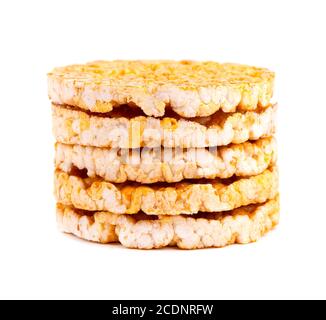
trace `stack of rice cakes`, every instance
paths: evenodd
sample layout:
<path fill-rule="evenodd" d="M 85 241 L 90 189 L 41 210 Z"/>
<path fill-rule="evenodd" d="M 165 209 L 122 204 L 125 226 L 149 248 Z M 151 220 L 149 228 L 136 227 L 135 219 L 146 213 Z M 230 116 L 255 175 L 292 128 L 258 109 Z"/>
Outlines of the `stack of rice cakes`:
<path fill-rule="evenodd" d="M 230 244 L 255 242 L 279 222 L 278 173 L 276 167 L 277 151 L 274 137 L 276 106 L 271 104 L 273 90 L 274 74 L 265 69 L 233 64 L 221 64 L 213 62 L 173 61 L 99 61 L 81 65 L 73 65 L 55 69 L 48 75 L 49 95 L 52 102 L 53 129 L 56 140 L 55 170 L 55 194 L 57 202 L 57 221 L 61 230 L 87 240 L 103 243 L 119 242 L 129 248 L 149 249 L 176 246 L 183 249 L 194 249 L 212 247 L 222 247 Z"/>

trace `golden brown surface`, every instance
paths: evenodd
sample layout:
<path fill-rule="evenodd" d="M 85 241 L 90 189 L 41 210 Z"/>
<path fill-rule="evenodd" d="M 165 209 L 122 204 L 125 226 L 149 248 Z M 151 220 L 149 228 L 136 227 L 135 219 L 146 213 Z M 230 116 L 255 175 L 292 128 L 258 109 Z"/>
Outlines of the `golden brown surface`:
<path fill-rule="evenodd" d="M 257 241 L 262 236 L 277 225 L 279 221 L 279 199 L 277 195 L 276 198 L 263 204 L 247 206 L 221 214 L 220 213 L 202 214 L 193 217 L 177 216 L 160 216 L 156 219 L 150 219 L 142 214 L 133 216 L 127 215 L 118 215 L 107 212 L 86 213 L 73 208 L 58 204 L 57 209 L 57 219 L 60 230 L 64 232 L 73 234 L 83 239 L 103 243 L 119 242 L 124 246 L 129 248 L 146 249 L 162 248 L 168 246 L 176 246 L 183 249 L 196 249 L 212 247 L 223 247 L 235 243 L 244 244 Z"/>
<path fill-rule="evenodd" d="M 149 215 L 168 215 L 195 214 L 199 212 L 218 212 L 232 210 L 239 207 L 257 203 L 262 203 L 275 197 L 278 192 L 278 173 L 276 168 L 272 167 L 259 175 L 248 178 L 237 179 L 228 181 L 223 180 L 199 181 L 197 183 L 185 182 L 167 185 L 140 185 L 135 183 L 121 184 L 114 184 L 95 178 L 85 178 L 74 175 L 70 175 L 59 170 L 55 171 L 55 192 L 56 198 L 59 203 L 81 209 L 93 211 L 108 211 L 119 214 L 135 214 L 141 211 Z"/>
<path fill-rule="evenodd" d="M 82 170 L 87 170 L 88 177 L 100 177 L 109 182 L 120 183 L 128 181 L 135 181 L 141 183 L 149 183 L 166 182 L 170 183 L 177 182 L 187 179 L 202 179 L 229 178 L 234 175 L 239 176 L 250 176 L 259 174 L 275 163 L 277 158 L 276 149 L 276 142 L 274 138 L 265 138 L 257 141 L 223 147 L 207 149 L 171 149 L 167 148 L 143 149 L 113 149 L 90 147 L 75 145 L 56 144 L 55 163 L 57 168 L 67 173 L 71 172 L 75 168 Z"/>
<path fill-rule="evenodd" d="M 110 112 L 113 108 L 127 104 L 141 108 L 147 116 L 164 117 L 167 107 L 183 117 L 205 117 L 213 114 L 219 110 L 226 112 L 234 112 L 238 110 L 252 110 L 269 107 L 273 92 L 274 73 L 266 69 L 234 64 L 221 64 L 213 62 L 173 61 L 99 61 L 81 65 L 73 65 L 54 69 L 48 76 L 49 97 L 54 103 L 65 104 L 96 112 Z"/>

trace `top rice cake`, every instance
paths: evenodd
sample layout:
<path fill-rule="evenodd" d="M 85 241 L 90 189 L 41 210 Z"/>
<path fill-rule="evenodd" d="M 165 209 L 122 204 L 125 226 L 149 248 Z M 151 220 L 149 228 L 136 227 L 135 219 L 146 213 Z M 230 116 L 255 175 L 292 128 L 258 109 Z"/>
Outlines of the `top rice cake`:
<path fill-rule="evenodd" d="M 274 73 L 266 69 L 236 64 L 222 64 L 214 62 L 179 61 L 97 61 L 81 65 L 73 65 L 57 68 L 48 74 L 48 80 L 49 96 L 53 103 L 72 106 L 92 112 L 101 113 L 111 112 L 113 108 L 123 105 L 128 105 L 141 108 L 145 115 L 155 117 L 164 117 L 166 109 L 171 109 L 179 115 L 186 118 L 210 116 L 219 110 L 225 112 L 246 111 L 266 108 L 270 106 L 273 93 Z"/>

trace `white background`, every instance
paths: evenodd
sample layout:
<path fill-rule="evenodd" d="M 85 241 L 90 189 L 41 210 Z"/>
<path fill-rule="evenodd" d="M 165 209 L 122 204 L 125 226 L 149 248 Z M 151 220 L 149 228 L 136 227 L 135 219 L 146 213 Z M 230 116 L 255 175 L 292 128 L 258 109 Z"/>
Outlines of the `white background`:
<path fill-rule="evenodd" d="M 325 254 L 326 220 L 325 132 L 326 122 L 325 1 L 175 1 L 81 1 L 11 1 L 0 2 L 0 98 L 1 104 L 0 253 L 0 298 L 53 298 L 162 299 L 293 298 L 326 298 Z M 47 97 L 46 73 L 56 66 L 98 59 L 135 59 L 157 58 L 211 60 L 245 63 L 269 68 L 277 72 L 275 100 L 279 101 L 278 143 L 279 141 L 282 203 L 282 218 L 280 227 L 259 242 L 252 245 L 195 251 L 182 251 L 170 249 L 157 251 L 141 251 L 124 249 L 117 245 L 104 246 L 83 242 L 62 234 L 56 230 L 52 187 L 53 165 L 53 144 L 50 107 Z"/>

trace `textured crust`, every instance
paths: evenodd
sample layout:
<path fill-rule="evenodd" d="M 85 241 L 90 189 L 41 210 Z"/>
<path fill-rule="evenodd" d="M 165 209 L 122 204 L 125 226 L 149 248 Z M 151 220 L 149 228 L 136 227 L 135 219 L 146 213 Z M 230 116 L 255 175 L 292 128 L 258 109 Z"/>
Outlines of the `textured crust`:
<path fill-rule="evenodd" d="M 276 143 L 274 138 L 266 138 L 253 142 L 247 142 L 242 144 L 210 149 L 163 149 L 159 148 L 151 149 L 134 149 L 132 152 L 127 149 L 107 149 L 91 147 L 85 147 L 77 145 L 67 145 L 58 143 L 56 146 L 55 163 L 57 168 L 65 172 L 69 173 L 75 168 L 82 170 L 87 170 L 88 177 L 100 177 L 107 181 L 117 183 L 122 183 L 128 181 L 135 181 L 141 183 L 149 183 L 166 182 L 170 183 L 177 182 L 187 179 L 202 179 L 229 178 L 233 176 L 250 176 L 260 174 L 276 162 Z"/>
<path fill-rule="evenodd" d="M 177 183 L 171 186 L 128 184 L 114 184 L 95 178 L 82 178 L 74 175 L 70 175 L 59 170 L 55 171 L 55 194 L 58 202 L 67 205 L 72 205 L 76 208 L 93 211 L 108 211 L 119 214 L 135 214 L 141 211 L 149 215 L 166 215 L 195 214 L 199 212 L 218 212 L 232 210 L 239 207 L 251 204 L 262 203 L 275 197 L 278 191 L 278 173 L 276 168 L 272 167 L 259 175 L 248 178 L 239 179 L 232 181 L 218 180 L 199 182 L 195 184 L 188 182 Z"/>
<path fill-rule="evenodd" d="M 153 148 L 162 146 L 173 148 L 177 147 L 184 148 L 201 148 L 219 146 L 223 146 L 233 143 L 239 144 L 249 140 L 256 140 L 265 137 L 271 136 L 275 130 L 275 124 L 276 106 L 272 106 L 262 111 L 257 112 L 251 111 L 240 113 L 240 112 L 229 114 L 219 112 L 210 117 L 199 119 L 197 118 L 189 120 L 170 118 L 170 117 L 159 119 L 141 116 L 129 118 L 125 117 L 102 117 L 94 115 L 78 110 L 74 110 L 56 105 L 52 105 L 52 110 L 54 135 L 58 142 L 69 144 L 75 144 L 99 147 L 122 148 L 133 148 L 146 147 Z"/>
<path fill-rule="evenodd" d="M 103 243 L 119 242 L 124 246 L 129 248 L 144 249 L 149 249 L 160 248 L 168 246 L 176 246 L 183 249 L 196 249 L 214 247 L 223 247 L 234 243 L 245 244 L 259 240 L 262 236 L 278 224 L 279 220 L 279 201 L 278 197 L 263 204 L 244 207 L 235 210 L 224 214 L 211 214 L 200 217 L 168 216 L 159 216 L 157 220 L 149 220 L 146 218 L 124 215 L 117 215 L 107 212 L 97 212 L 92 215 L 84 215 L 78 210 L 58 204 L 57 209 L 57 218 L 59 229 L 64 232 L 72 234 L 86 240 Z"/>
<path fill-rule="evenodd" d="M 149 116 L 159 117 L 164 116 L 166 107 L 172 108 L 176 113 L 184 117 L 209 116 L 220 110 L 227 112 L 233 112 L 237 110 L 254 110 L 258 107 L 268 107 L 273 93 L 274 73 L 266 69 L 234 64 L 219 64 L 214 62 L 174 61 L 99 61 L 83 65 L 73 65 L 54 69 L 48 76 L 49 97 L 56 103 L 69 105 L 96 112 L 108 112 L 119 105 L 130 104 L 138 106 Z"/>

